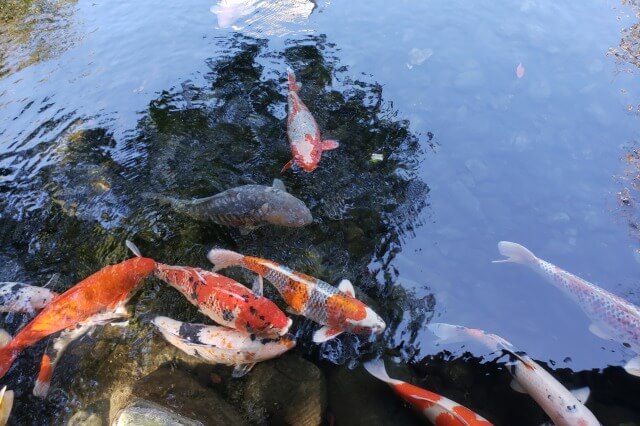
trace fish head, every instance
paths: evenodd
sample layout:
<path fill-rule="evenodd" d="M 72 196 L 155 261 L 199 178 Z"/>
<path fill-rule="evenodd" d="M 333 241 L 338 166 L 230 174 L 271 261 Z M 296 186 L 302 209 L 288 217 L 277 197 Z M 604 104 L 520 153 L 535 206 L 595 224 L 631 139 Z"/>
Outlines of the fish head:
<path fill-rule="evenodd" d="M 292 320 L 286 316 L 284 312 L 268 299 L 264 297 L 258 297 L 251 302 L 249 308 L 239 313 L 238 320 L 246 325 L 247 330 L 261 337 L 274 338 L 285 335 L 288 331 L 292 324 Z"/>
<path fill-rule="evenodd" d="M 285 192 L 279 191 L 282 193 L 278 194 L 277 207 L 270 210 L 268 217 L 268 222 L 275 225 L 290 227 L 303 227 L 313 222 L 313 218 L 311 213 L 303 201 Z"/>
<path fill-rule="evenodd" d="M 133 279 L 137 281 L 144 279 L 156 270 L 157 264 L 153 259 L 144 257 L 136 257 L 127 261 L 132 263 L 129 272 Z"/>
<path fill-rule="evenodd" d="M 351 331 L 355 333 L 369 333 L 380 334 L 386 329 L 386 324 L 382 318 L 374 311 L 369 307 L 365 305 L 365 314 L 364 318 L 357 320 L 347 320 L 350 325 Z"/>
<path fill-rule="evenodd" d="M 370 333 L 380 334 L 385 330 L 386 326 L 385 322 L 376 312 L 361 301 L 351 296 L 342 293 L 330 297 L 327 301 L 327 310 L 330 326 L 333 322 L 341 328 L 340 323 L 342 323 L 344 328 L 351 332 L 359 334 L 372 334 Z"/>
<path fill-rule="evenodd" d="M 288 333 L 273 339 L 266 338 L 262 339 L 261 342 L 263 346 L 261 350 L 262 358 L 266 359 L 276 357 L 289 350 L 296 346 L 296 341 L 293 335 Z"/>
<path fill-rule="evenodd" d="M 318 162 L 310 162 L 300 161 L 298 162 L 301 168 L 306 172 L 311 172 L 315 170 L 318 166 Z"/>

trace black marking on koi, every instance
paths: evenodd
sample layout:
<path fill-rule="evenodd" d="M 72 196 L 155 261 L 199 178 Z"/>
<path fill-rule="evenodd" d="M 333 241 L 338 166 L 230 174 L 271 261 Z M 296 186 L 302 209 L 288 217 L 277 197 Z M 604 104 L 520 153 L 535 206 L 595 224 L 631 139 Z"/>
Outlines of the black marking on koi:
<path fill-rule="evenodd" d="M 199 334 L 202 329 L 201 325 L 186 323 L 182 323 L 179 329 L 178 333 L 180 337 L 192 343 L 196 343 L 198 344 L 202 343 L 200 339 Z"/>
<path fill-rule="evenodd" d="M 234 319 L 234 315 L 232 311 L 227 309 L 224 309 L 222 315 L 223 319 L 226 321 L 231 321 Z"/>

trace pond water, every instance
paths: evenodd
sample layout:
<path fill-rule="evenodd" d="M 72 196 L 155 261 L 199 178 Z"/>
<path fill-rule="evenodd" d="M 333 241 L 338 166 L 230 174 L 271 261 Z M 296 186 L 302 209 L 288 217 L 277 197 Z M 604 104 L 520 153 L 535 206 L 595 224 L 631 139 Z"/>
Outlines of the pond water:
<path fill-rule="evenodd" d="M 240 12 L 213 10 L 214 0 L 189 2 L 36 0 L 10 0 L 0 11 L 0 249 L 2 280 L 43 284 L 54 274 L 60 274 L 53 287 L 60 292 L 107 264 L 129 257 L 123 240 L 132 238 L 145 254 L 165 263 L 208 267 L 206 251 L 214 245 L 273 259 L 334 284 L 346 276 L 386 321 L 389 329 L 378 339 L 344 335 L 319 347 L 310 342 L 315 325 L 298 318 L 294 327 L 299 343 L 292 353 L 320 367 L 328 398 L 321 420 L 327 424 L 417 424 L 420 420 L 389 391 L 364 373 L 359 362 L 384 353 L 390 370 L 400 377 L 461 402 L 497 424 L 538 425 L 545 420 L 544 412 L 529 399 L 510 390 L 505 366 L 475 346 L 439 345 L 424 326 L 430 321 L 454 323 L 497 333 L 550 369 L 569 388 L 589 385 L 593 393 L 587 405 L 604 425 L 640 424 L 639 380 L 621 369 L 634 354 L 619 343 L 601 339 L 588 332 L 589 320 L 575 303 L 532 271 L 514 264 L 493 264 L 500 239 L 520 242 L 539 256 L 634 303 L 640 304 L 637 192 L 640 97 L 638 69 L 638 5 L 633 2 L 451 1 L 248 1 Z M 149 327 L 148 318 L 155 313 L 184 321 L 206 321 L 180 294 L 151 278 L 129 305 L 134 317 L 131 328 L 112 332 L 110 326 L 75 344 L 57 367 L 50 396 L 44 402 L 30 395 L 45 342 L 25 352 L 2 382 L 16 391 L 12 424 L 64 423 L 75 413 L 110 397 L 120 383 L 143 374 L 170 347 Z M 246 183 L 270 184 L 276 176 L 311 209 L 315 223 L 302 229 L 263 228 L 246 235 L 230 228 L 192 221 L 143 195 L 153 193 L 183 197 L 203 197 Z M 324 154 L 316 172 L 279 171 L 291 156 L 286 137 L 286 67 L 292 67 L 303 87 L 300 93 L 326 136 L 340 140 L 340 148 Z M 245 394 L 229 386 L 218 393 L 250 423 L 273 423 L 242 405 Z M 4 327 L 14 333 L 23 320 L 10 314 Z M 370 160 L 373 153 L 384 156 L 380 163 Z"/>

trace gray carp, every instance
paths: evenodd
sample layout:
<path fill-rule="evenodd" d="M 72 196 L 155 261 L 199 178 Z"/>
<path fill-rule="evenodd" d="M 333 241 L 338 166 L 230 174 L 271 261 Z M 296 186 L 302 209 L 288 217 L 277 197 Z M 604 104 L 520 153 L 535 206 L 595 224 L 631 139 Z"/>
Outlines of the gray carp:
<path fill-rule="evenodd" d="M 257 185 L 253 184 L 235 187 L 209 197 L 190 200 L 184 200 L 156 195 L 151 196 L 169 205 L 176 211 L 199 221 L 210 221 L 221 225 L 240 227 L 243 233 L 247 233 L 259 227 L 266 225 L 275 225 L 287 227 L 300 227 L 310 224 L 313 220 L 311 212 L 303 202 L 287 192 L 282 181 L 275 179 L 272 186 Z"/>

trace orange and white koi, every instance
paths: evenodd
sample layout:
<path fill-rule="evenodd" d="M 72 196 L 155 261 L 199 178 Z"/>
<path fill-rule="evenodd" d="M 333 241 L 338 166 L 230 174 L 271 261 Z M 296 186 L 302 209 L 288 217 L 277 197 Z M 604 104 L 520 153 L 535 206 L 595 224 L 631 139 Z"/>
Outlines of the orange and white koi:
<path fill-rule="evenodd" d="M 496 335 L 487 333 L 482 330 L 474 329 L 442 323 L 432 323 L 427 326 L 442 342 L 453 342 L 474 339 L 494 351 L 501 350 L 509 357 L 509 370 L 514 378 L 511 385 L 514 390 L 529 394 L 540 406 L 551 419 L 556 426 L 594 426 L 600 424 L 591 411 L 582 404 L 589 396 L 589 387 L 574 390 L 572 393 L 560 383 L 549 373 L 524 353 L 515 349 L 508 341 Z"/>
<path fill-rule="evenodd" d="M 321 280 L 292 270 L 269 260 L 247 256 L 229 250 L 213 249 L 208 253 L 208 258 L 214 265 L 214 269 L 217 270 L 232 266 L 240 266 L 249 269 L 258 274 L 253 290 L 262 294 L 263 277 L 272 283 L 295 314 L 302 315 L 324 326 L 314 333 L 313 340 L 316 344 L 333 338 L 346 331 L 361 334 L 382 333 L 386 326 L 384 321 L 369 307 L 355 297 L 353 286 L 349 280 L 342 280 L 337 288 Z"/>
<path fill-rule="evenodd" d="M 225 327 L 186 323 L 181 322 L 166 317 L 158 316 L 151 320 L 166 340 L 186 353 L 199 358 L 209 363 L 235 366 L 232 377 L 241 377 L 251 370 L 257 362 L 277 357 L 295 346 L 296 342 L 290 334 L 271 339 L 267 338 L 258 338 L 254 335 L 249 335 L 243 332 Z"/>
<path fill-rule="evenodd" d="M 482 417 L 471 410 L 441 395 L 413 385 L 400 380 L 389 378 L 382 359 L 378 359 L 363 364 L 364 368 L 372 375 L 382 381 L 388 383 L 395 393 L 420 412 L 430 421 L 436 426 L 492 426 L 492 423 Z"/>
<path fill-rule="evenodd" d="M 529 267 L 544 277 L 552 284 L 561 290 L 575 302 L 579 305 L 592 322 L 588 329 L 594 334 L 604 339 L 613 340 L 627 345 L 638 354 L 640 354 L 640 308 L 624 299 L 578 277 L 550 263 L 538 258 L 530 251 L 521 245 L 513 242 L 501 241 L 498 245 L 499 252 L 508 259 L 494 261 L 494 263 L 508 262 L 519 263 Z M 624 368 L 630 374 L 640 377 L 640 356 L 636 356 L 627 363 Z"/>
<path fill-rule="evenodd" d="M 339 144 L 336 140 L 322 140 L 319 127 L 313 116 L 305 104 L 303 103 L 298 94 L 301 87 L 296 81 L 293 71 L 289 67 L 288 72 L 288 103 L 287 134 L 292 149 L 293 159 L 286 163 L 280 172 L 284 172 L 294 164 L 298 164 L 304 171 L 311 172 L 316 169 L 321 158 L 322 152 L 338 148 Z"/>
<path fill-rule="evenodd" d="M 6 345 L 0 349 L 0 378 L 5 375 L 19 354 L 26 348 L 55 333 L 80 327 L 86 332 L 91 328 L 87 326 L 95 318 L 99 318 L 100 323 L 123 316 L 124 305 L 143 280 L 155 270 L 156 264 L 152 258 L 134 258 L 117 264 L 105 267 L 80 282 L 53 300 Z M 47 388 L 53 369 L 50 356 L 44 353 L 38 377 L 45 379 L 41 385 Z M 41 393 L 36 386 L 34 394 Z"/>
<path fill-rule="evenodd" d="M 0 312 L 19 312 L 33 315 L 37 311 L 41 310 L 50 303 L 58 295 L 54 292 L 45 288 L 17 282 L 2 282 L 0 285 Z"/>

